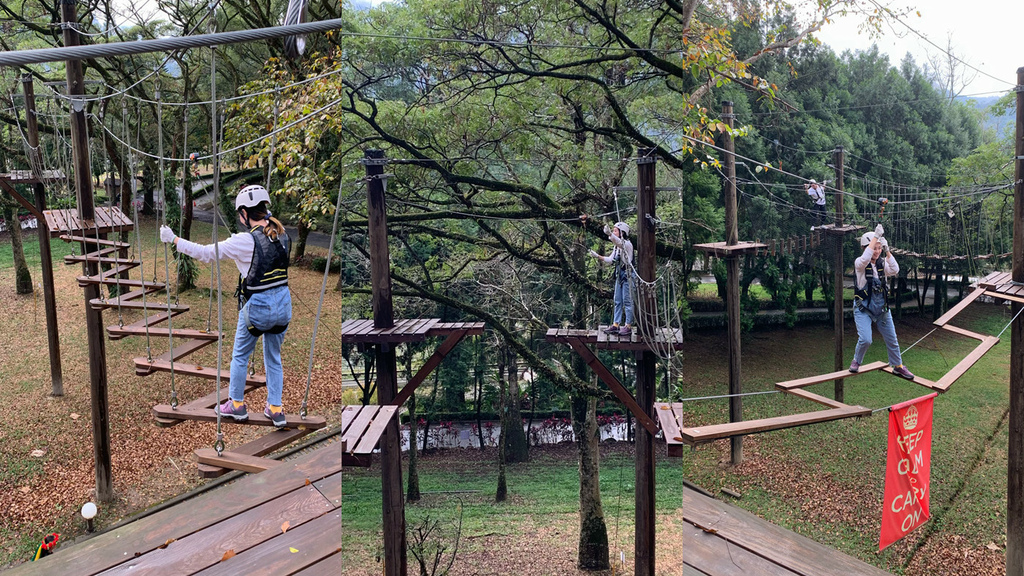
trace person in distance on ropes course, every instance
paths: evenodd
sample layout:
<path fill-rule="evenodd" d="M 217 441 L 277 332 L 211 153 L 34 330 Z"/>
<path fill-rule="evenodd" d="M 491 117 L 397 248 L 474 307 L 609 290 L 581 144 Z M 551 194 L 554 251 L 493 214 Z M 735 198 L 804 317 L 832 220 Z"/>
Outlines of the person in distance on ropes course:
<path fill-rule="evenodd" d="M 807 193 L 814 202 L 813 208 L 815 223 L 811 228 L 812 232 L 817 227 L 826 223 L 826 195 L 822 184 L 817 183 L 815 179 L 810 179 L 809 183 L 804 185 Z"/>
<path fill-rule="evenodd" d="M 238 233 L 219 243 L 220 259 L 234 261 L 239 271 L 239 284 L 236 293 L 239 299 L 239 312 L 230 370 L 229 399 L 216 408 L 220 415 L 242 422 L 249 418 L 244 393 L 249 358 L 260 335 L 264 340 L 264 360 L 268 396 L 264 414 L 277 427 L 284 427 L 287 423 L 282 406 L 283 374 L 281 359 L 281 346 L 292 315 L 292 306 L 288 280 L 290 242 L 283 225 L 271 215 L 269 194 L 262 185 L 249 185 L 241 189 L 236 198 L 235 204 L 239 223 L 247 232 Z M 166 226 L 160 226 L 160 239 L 164 242 L 173 243 L 179 252 L 207 263 L 215 260 L 215 245 L 200 245 L 178 237 Z"/>
<path fill-rule="evenodd" d="M 606 224 L 604 231 L 609 237 L 614 246 L 612 253 L 608 256 L 603 256 L 590 249 L 589 254 L 604 264 L 611 264 L 615 265 L 614 278 L 614 301 L 613 324 L 604 330 L 606 333 L 627 336 L 631 334 L 631 326 L 633 319 L 634 308 L 632 292 L 633 262 L 633 246 L 628 237 L 630 230 L 629 226 L 623 222 L 618 222 L 610 229 Z"/>
<path fill-rule="evenodd" d="M 874 231 L 865 233 L 861 238 L 861 245 L 865 252 L 854 261 L 855 277 L 854 318 L 858 334 L 858 340 L 849 371 L 856 374 L 872 341 L 872 324 L 876 324 L 887 348 L 889 365 L 893 366 L 893 374 L 912 381 L 915 377 L 902 363 L 901 353 L 894 325 L 889 308 L 886 278 L 899 274 L 899 267 L 885 240 L 883 227 L 879 223 Z M 880 256 L 882 260 L 884 278 L 880 277 L 877 265 Z"/>

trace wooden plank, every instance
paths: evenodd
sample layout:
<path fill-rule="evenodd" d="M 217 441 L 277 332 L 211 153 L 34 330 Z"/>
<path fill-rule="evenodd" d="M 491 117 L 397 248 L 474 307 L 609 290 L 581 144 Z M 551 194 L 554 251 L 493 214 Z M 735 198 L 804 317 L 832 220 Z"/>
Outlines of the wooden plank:
<path fill-rule="evenodd" d="M 166 547 L 157 549 L 136 558 L 131 558 L 111 570 L 102 572 L 100 576 L 112 576 L 144 574 L 158 575 L 175 574 L 190 574 L 217 564 L 229 549 L 239 553 L 262 543 L 271 541 L 282 534 L 281 527 L 286 521 L 292 529 L 321 516 L 330 510 L 321 494 L 307 488 L 294 491 L 214 526 L 169 543 Z"/>
<path fill-rule="evenodd" d="M 124 327 L 143 327 L 147 325 L 152 326 L 168 320 L 168 312 L 161 312 L 141 319 L 130 324 L 125 324 Z M 125 336 L 115 335 L 108 335 L 109 339 L 116 340 L 123 338 Z M 171 317 L 184 313 L 184 311 L 175 311 L 170 314 Z"/>
<path fill-rule="evenodd" d="M 196 574 L 203 576 L 237 576 L 241 574 L 273 574 L 278 575 L 291 574 L 315 564 L 340 552 L 342 543 L 342 531 L 341 510 L 335 510 L 287 531 L 283 534 L 223 561 Z"/>
<path fill-rule="evenodd" d="M 686 444 L 691 445 L 699 444 L 732 437 L 758 433 L 853 417 L 866 416 L 872 414 L 870 409 L 858 406 L 848 406 L 844 408 L 836 408 L 806 413 L 698 427 L 681 429 L 680 434 Z"/>
<path fill-rule="evenodd" d="M 93 575 L 157 549 L 169 540 L 180 540 L 191 534 L 204 534 L 203 529 L 233 518 L 241 517 L 245 512 L 295 491 L 303 490 L 309 482 L 315 482 L 341 471 L 341 459 L 338 450 L 332 444 L 298 457 L 263 473 L 246 477 L 228 485 L 198 496 L 184 504 L 166 509 L 130 523 L 118 529 L 98 534 L 92 538 L 35 562 L 26 563 L 11 569 L 5 576 Z M 280 523 L 269 526 L 280 533 Z M 340 518 L 332 518 L 340 530 Z"/>
<path fill-rule="evenodd" d="M 915 378 L 912 380 L 907 380 L 895 375 L 892 367 L 886 366 L 882 371 L 907 381 L 916 384 L 935 390 L 936 384 L 931 381 L 915 375 Z"/>
<path fill-rule="evenodd" d="M 253 473 L 259 473 L 282 464 L 279 461 L 224 450 L 219 456 L 214 448 L 204 448 L 194 450 L 199 463 L 208 465 Z"/>
<path fill-rule="evenodd" d="M 653 435 L 658 435 L 658 425 L 653 420 L 639 405 L 633 397 L 601 362 L 585 344 L 575 337 L 566 339 L 569 344 L 584 360 L 598 376 L 612 391 L 616 396 L 633 414 L 641 425 Z"/>
<path fill-rule="evenodd" d="M 468 333 L 465 335 L 478 335 L 482 334 L 486 326 L 485 322 L 468 322 L 450 323 L 446 324 L 438 322 L 429 329 L 426 334 L 428 336 L 447 336 L 450 331 L 457 330 L 464 330 Z"/>
<path fill-rule="evenodd" d="M 948 372 L 939 379 L 932 387 L 937 390 L 942 391 L 946 390 L 961 377 L 994 346 L 999 343 L 1000 339 L 991 335 L 981 342 L 975 349 Z"/>
<path fill-rule="evenodd" d="M 342 479 L 341 472 L 312 484 L 325 498 L 335 508 L 340 508 L 342 495 Z"/>
<path fill-rule="evenodd" d="M 184 363 L 175 362 L 173 367 L 175 374 L 180 375 L 193 376 L 215 380 L 218 372 L 216 368 Z M 136 375 L 147 375 L 153 372 L 171 372 L 171 361 L 163 360 L 155 360 L 151 361 L 144 357 L 135 357 Z M 265 375 L 247 375 L 246 384 L 265 385 Z M 225 382 L 230 381 L 230 369 L 220 371 L 221 379 Z"/>
<path fill-rule="evenodd" d="M 336 576 L 343 573 L 343 569 L 342 558 L 340 554 L 336 554 L 321 560 L 313 565 L 309 566 L 298 572 L 293 576 Z"/>
<path fill-rule="evenodd" d="M 706 574 L 716 576 L 796 576 L 798 574 L 768 559 L 736 545 L 717 533 L 716 525 L 702 524 L 698 527 L 687 521 L 682 528 L 682 545 L 684 562 L 699 570 L 698 574 Z M 684 517 L 687 509 L 683 508 Z"/>
<path fill-rule="evenodd" d="M 219 339 L 219 333 L 201 330 L 178 328 L 174 328 L 173 331 L 167 328 L 139 326 L 126 326 L 112 325 L 107 327 L 107 334 L 121 336 L 146 336 L 167 338 L 172 331 L 175 338 L 185 339 L 208 340 L 215 341 Z"/>
<path fill-rule="evenodd" d="M 362 407 L 360 406 L 350 405 L 348 406 L 344 406 L 342 412 L 342 423 L 341 432 L 343 435 L 359 413 Z"/>
<path fill-rule="evenodd" d="M 190 309 L 188 305 L 172 304 L 169 307 L 166 303 L 152 302 L 145 302 L 130 300 L 126 301 L 121 298 L 105 300 L 96 298 L 90 301 L 91 307 L 95 310 L 101 310 L 113 308 L 119 308 L 158 311 L 168 311 L 166 310 L 186 312 Z"/>
<path fill-rule="evenodd" d="M 172 409 L 170 405 L 161 404 L 153 407 L 152 411 L 155 417 L 160 418 L 176 419 L 209 422 L 216 422 L 218 417 L 213 408 L 207 409 L 184 410 L 180 407 L 176 410 Z M 319 429 L 326 426 L 326 420 L 322 417 L 308 416 L 304 420 L 298 414 L 286 414 L 286 428 L 313 429 Z M 250 411 L 248 419 L 243 422 L 237 422 L 231 418 L 221 418 L 221 422 L 243 425 L 274 427 L 272 421 L 264 415 L 262 411 Z"/>
<path fill-rule="evenodd" d="M 395 415 L 398 408 L 397 406 L 381 406 L 379 410 L 366 430 L 358 444 L 350 452 L 357 454 L 371 454 L 378 444 L 386 426 Z"/>
<path fill-rule="evenodd" d="M 124 272 L 127 272 L 139 266 L 139 263 L 133 262 L 126 263 L 122 260 L 122 264 L 114 268 L 104 271 L 98 275 L 102 278 L 109 278 L 114 276 L 118 276 Z"/>
<path fill-rule="evenodd" d="M 84 287 L 91 284 L 104 285 L 118 285 L 128 287 L 145 287 L 152 288 L 151 292 L 162 290 L 166 288 L 166 283 L 140 280 L 105 277 L 98 276 L 78 276 L 77 281 L 80 287 Z"/>
<path fill-rule="evenodd" d="M 66 242 L 78 242 L 89 245 L 97 245 L 112 246 L 126 249 L 131 247 L 131 244 L 119 241 L 106 239 L 99 239 L 90 237 L 64 234 L 58 237 Z"/>
<path fill-rule="evenodd" d="M 176 362 L 181 358 L 212 344 L 218 340 L 205 339 L 196 339 L 188 340 L 168 351 L 153 359 L 156 361 L 166 361 L 170 362 L 172 360 Z"/>
<path fill-rule="evenodd" d="M 689 489 L 684 489 L 683 494 L 684 519 L 693 524 L 715 530 L 715 535 L 728 541 L 731 545 L 729 550 L 736 550 L 732 546 L 746 550 L 803 575 L 890 576 L 887 572 L 829 548 L 810 539 L 761 519 L 751 513 L 708 497 Z M 687 541 L 684 533 L 684 549 Z"/>
<path fill-rule="evenodd" d="M 123 258 L 119 258 L 99 257 L 86 255 L 82 256 L 70 255 L 64 256 L 64 263 L 69 264 L 89 262 L 93 263 L 119 265 L 128 264 L 133 264 L 137 265 L 141 264 L 140 262 L 131 260 L 127 261 Z"/>
<path fill-rule="evenodd" d="M 786 389 L 786 392 L 820 404 L 834 408 L 840 408 L 849 407 L 846 404 L 808 391 L 800 388 L 794 388 L 790 389 Z"/>
<path fill-rule="evenodd" d="M 343 434 L 342 439 L 347 444 L 349 453 L 353 452 L 359 440 L 363 435 L 375 416 L 379 406 L 369 405 L 362 408 L 347 429 Z"/>
<path fill-rule="evenodd" d="M 996 298 L 1020 303 L 1024 303 L 1024 298 L 1023 298 L 989 290 L 986 290 L 986 295 Z"/>
<path fill-rule="evenodd" d="M 664 438 L 667 443 L 680 443 L 682 439 L 679 434 L 679 422 L 681 419 L 682 407 L 682 403 L 655 403 L 654 408 L 657 415 Z M 674 409 L 678 405 L 678 411 Z"/>
<path fill-rule="evenodd" d="M 949 310 L 942 316 L 933 322 L 936 325 L 943 326 L 981 295 L 986 292 L 982 289 L 975 289 L 967 296 L 962 299 L 959 303 Z"/>
<path fill-rule="evenodd" d="M 265 456 L 313 432 L 312 430 L 288 429 L 274 430 L 245 444 L 231 448 L 231 452 L 251 456 Z M 199 476 L 206 478 L 217 478 L 231 471 L 227 468 L 199 463 L 198 468 Z"/>
<path fill-rule="evenodd" d="M 948 325 L 941 326 L 946 330 L 958 334 L 981 341 L 984 341 L 991 336 L 989 336 L 977 333 L 952 325 L 946 324 Z"/>
<path fill-rule="evenodd" d="M 872 371 L 881 369 L 888 365 L 884 362 L 879 361 L 860 366 L 858 373 L 852 373 L 847 370 L 842 370 L 820 375 L 775 383 L 776 388 L 785 389 L 800 388 L 812 385 L 846 378 Z"/>

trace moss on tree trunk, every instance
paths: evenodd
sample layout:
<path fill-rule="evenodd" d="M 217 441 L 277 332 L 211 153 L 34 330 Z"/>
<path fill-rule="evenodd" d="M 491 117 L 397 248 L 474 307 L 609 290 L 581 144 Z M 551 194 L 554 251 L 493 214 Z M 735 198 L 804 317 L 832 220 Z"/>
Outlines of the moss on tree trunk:
<path fill-rule="evenodd" d="M 18 218 L 17 208 L 9 207 L 6 211 L 6 218 L 11 235 L 13 258 L 15 266 L 16 286 L 16 292 L 19 294 L 29 294 L 33 292 L 33 288 L 31 275 L 26 262 L 24 254 L 20 222 Z"/>

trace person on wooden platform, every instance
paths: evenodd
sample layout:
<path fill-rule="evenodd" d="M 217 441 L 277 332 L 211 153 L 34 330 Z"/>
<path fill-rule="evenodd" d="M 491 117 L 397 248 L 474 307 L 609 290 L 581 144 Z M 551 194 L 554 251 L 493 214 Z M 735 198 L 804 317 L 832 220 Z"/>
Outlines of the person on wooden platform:
<path fill-rule="evenodd" d="M 281 360 L 281 346 L 292 315 L 292 304 L 288 285 L 289 239 L 281 222 L 271 216 L 269 194 L 262 185 L 248 185 L 238 193 L 235 204 L 239 222 L 247 232 L 235 234 L 218 244 L 220 259 L 234 261 L 239 272 L 239 312 L 230 370 L 229 399 L 217 408 L 221 416 L 230 417 L 239 422 L 249 419 L 244 394 L 249 359 L 260 336 L 264 339 L 264 361 L 268 398 L 264 413 L 278 428 L 287 424 L 282 405 L 283 375 Z M 216 245 L 200 245 L 178 237 L 166 226 L 160 226 L 160 237 L 163 242 L 173 243 L 179 252 L 205 262 L 214 262 Z"/>
<path fill-rule="evenodd" d="M 816 227 L 824 225 L 827 217 L 826 210 L 826 195 L 822 184 L 817 183 L 815 179 L 810 179 L 809 183 L 804 185 L 806 192 L 814 203 L 812 207 L 815 225 L 811 226 L 811 230 L 814 231 Z"/>
<path fill-rule="evenodd" d="M 628 237 L 630 230 L 629 226 L 623 222 L 617 222 L 611 229 L 606 225 L 603 230 L 609 237 L 614 246 L 612 253 L 607 256 L 603 256 L 590 249 L 589 254 L 604 264 L 611 264 L 615 266 L 614 277 L 614 301 L 613 324 L 605 329 L 605 333 L 627 336 L 631 334 L 631 326 L 633 319 L 634 308 L 632 292 L 633 278 L 633 246 Z"/>
<path fill-rule="evenodd" d="M 872 343 L 872 324 L 876 325 L 886 345 L 889 363 L 893 368 L 893 373 L 908 380 L 913 380 L 914 376 L 902 363 L 901 353 L 894 325 L 889 308 L 886 278 L 899 274 L 899 267 L 885 240 L 883 227 L 880 223 L 874 231 L 865 233 L 861 238 L 861 245 L 864 249 L 863 254 L 855 260 L 854 320 L 857 328 L 858 340 L 849 370 L 852 374 L 858 372 L 868 348 Z M 880 256 L 885 278 L 879 276 L 878 263 Z"/>

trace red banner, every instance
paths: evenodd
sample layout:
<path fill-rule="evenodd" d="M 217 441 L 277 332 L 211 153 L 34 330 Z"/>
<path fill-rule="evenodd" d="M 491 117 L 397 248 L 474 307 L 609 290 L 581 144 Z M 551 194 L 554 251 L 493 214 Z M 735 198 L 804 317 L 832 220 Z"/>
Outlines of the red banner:
<path fill-rule="evenodd" d="M 931 431 L 932 427 L 933 399 L 938 393 L 934 393 L 890 407 L 887 466 L 879 547 L 880 551 L 929 520 Z"/>

